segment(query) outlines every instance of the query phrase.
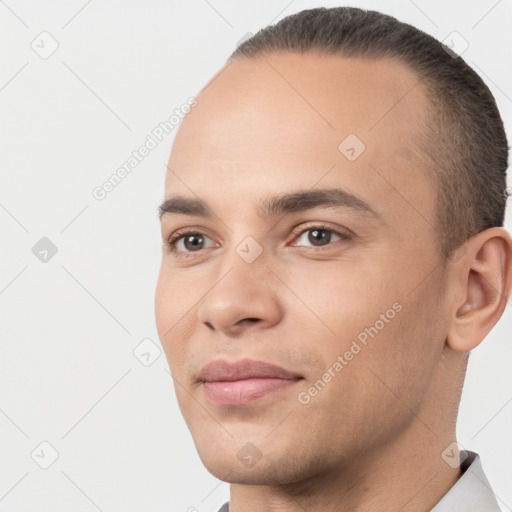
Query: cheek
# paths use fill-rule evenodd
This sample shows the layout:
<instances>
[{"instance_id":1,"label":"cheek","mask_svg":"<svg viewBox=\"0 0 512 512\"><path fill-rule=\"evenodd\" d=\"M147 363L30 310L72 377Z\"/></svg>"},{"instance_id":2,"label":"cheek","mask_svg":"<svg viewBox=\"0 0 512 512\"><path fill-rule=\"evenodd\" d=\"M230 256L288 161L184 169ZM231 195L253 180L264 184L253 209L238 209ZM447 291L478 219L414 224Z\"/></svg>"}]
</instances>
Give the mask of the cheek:
<instances>
[{"instance_id":1,"label":"cheek","mask_svg":"<svg viewBox=\"0 0 512 512\"><path fill-rule=\"evenodd\" d=\"M316 340L313 350L318 355L326 369L332 367L341 355L343 370L338 370L343 378L334 379L333 389L342 386L352 390L352 384L360 391L359 380L377 379L372 372L380 376L391 384L417 386L431 370L434 363L435 355L429 341L433 335L432 312L427 300L418 293L409 294L412 287L407 284L417 280L414 273L410 275L399 265L392 262L388 265L336 262L336 264L313 268L309 267L307 272L294 272L290 279L292 289L304 303L297 303L295 316L298 320L296 328L310 341ZM381 384L383 393L387 392L385 386ZM315 368L314 373L318 373L322 368Z\"/></svg>"},{"instance_id":2,"label":"cheek","mask_svg":"<svg viewBox=\"0 0 512 512\"><path fill-rule=\"evenodd\" d=\"M164 335L171 326L171 321L170 312L172 315L173 307L172 301L173 299L172 294L168 291L171 289L167 286L165 277L162 270L161 270L159 275L155 292L155 317L157 329L161 342L164 343L165 339Z\"/></svg>"},{"instance_id":3,"label":"cheek","mask_svg":"<svg viewBox=\"0 0 512 512\"><path fill-rule=\"evenodd\" d=\"M366 271L358 275L353 268L345 277L342 273L325 275L309 272L302 280L297 276L295 291L335 334L325 329L316 332L328 333L326 337L316 335L315 353L321 355L322 364L311 373L304 389L310 400L303 410L311 419L317 417L322 429L328 432L333 444L350 445L353 450L365 449L359 443L391 436L397 429L404 428L412 419L410 411L420 408L438 359L440 346L433 338L440 340L438 326L433 324L432 318L436 313L435 297L425 296L431 291L425 290L412 294L403 281L408 278L396 270L392 279L386 274ZM311 336L305 335L313 344L313 324L309 315L300 324L301 333L309 332ZM379 425L378 436L374 431ZM331 374L325 373L331 368Z\"/></svg>"},{"instance_id":4,"label":"cheek","mask_svg":"<svg viewBox=\"0 0 512 512\"><path fill-rule=\"evenodd\" d=\"M155 316L157 331L171 370L174 376L174 370L181 367L180 362L184 357L183 343L179 342L184 338L183 329L186 323L186 307L187 302L183 295L182 287L176 285L173 279L163 270L161 270L158 280L155 293Z\"/></svg>"},{"instance_id":5,"label":"cheek","mask_svg":"<svg viewBox=\"0 0 512 512\"><path fill-rule=\"evenodd\" d=\"M316 318L324 324L326 334L330 333L336 344L341 344L340 348L359 333L379 320L380 316L393 306L396 301L401 299L397 286L390 277L389 270L377 270L376 265L370 266L362 262L358 264L348 262L323 262L315 268L311 266L303 271L297 270L291 279L291 288L300 300L304 301L303 309L309 309L311 313L307 318Z\"/></svg>"},{"instance_id":6,"label":"cheek","mask_svg":"<svg viewBox=\"0 0 512 512\"><path fill-rule=\"evenodd\" d=\"M186 316L187 312L200 296L202 290L198 290L198 285L201 281L197 279L185 277L178 271L174 271L166 267L164 258L158 279L155 294L155 312L158 331L162 342L166 341L161 337L167 334L171 328L174 332L174 327L186 320ZM190 286L191 281L194 285Z\"/></svg>"}]
</instances>

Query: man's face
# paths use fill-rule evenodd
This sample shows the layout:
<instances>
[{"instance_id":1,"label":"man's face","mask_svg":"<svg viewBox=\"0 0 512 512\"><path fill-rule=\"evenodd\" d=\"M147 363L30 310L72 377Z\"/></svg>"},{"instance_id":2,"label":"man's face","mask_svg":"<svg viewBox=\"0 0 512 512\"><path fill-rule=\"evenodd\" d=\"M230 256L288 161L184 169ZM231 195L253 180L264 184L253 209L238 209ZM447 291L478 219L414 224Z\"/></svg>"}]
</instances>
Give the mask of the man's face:
<instances>
[{"instance_id":1,"label":"man's face","mask_svg":"<svg viewBox=\"0 0 512 512\"><path fill-rule=\"evenodd\" d=\"M187 234L176 242L174 253L164 246L156 297L156 324L173 376L178 402L204 465L219 479L257 484L294 482L374 454L397 438L416 421L427 402L443 352L446 332L446 301L443 286L444 271L436 248L435 193L417 145L428 119L426 99L415 73L393 60L367 60L310 54L283 54L232 62L198 95L198 104L182 122L172 149L166 183L165 198L179 196L204 202L211 214L167 213L161 218L164 243L174 233ZM199 373L207 363L221 360L228 364L248 359L274 364L296 376L292 380L254 378L248 382L204 382ZM330 193L341 204L323 204L320 195L301 201L288 200L273 210L264 207L273 198L334 189L352 196Z\"/></svg>"}]
</instances>

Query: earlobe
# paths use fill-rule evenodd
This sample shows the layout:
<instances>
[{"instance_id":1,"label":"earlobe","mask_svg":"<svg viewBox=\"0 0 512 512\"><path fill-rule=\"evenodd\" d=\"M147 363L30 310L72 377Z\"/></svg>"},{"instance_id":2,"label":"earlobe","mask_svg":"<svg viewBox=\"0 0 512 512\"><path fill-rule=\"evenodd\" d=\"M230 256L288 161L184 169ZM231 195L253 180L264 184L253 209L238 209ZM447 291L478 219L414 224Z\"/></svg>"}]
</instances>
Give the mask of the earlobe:
<instances>
[{"instance_id":1,"label":"earlobe","mask_svg":"<svg viewBox=\"0 0 512 512\"><path fill-rule=\"evenodd\" d=\"M505 309L511 288L512 266L512 240L509 234L504 228L497 227L485 230L475 235L468 241L467 252L464 257L453 264L456 275L455 286L459 288L455 294L458 298L458 303L453 304L447 339L447 344L453 349L459 351L470 351L480 344L497 322Z\"/></svg>"}]
</instances>

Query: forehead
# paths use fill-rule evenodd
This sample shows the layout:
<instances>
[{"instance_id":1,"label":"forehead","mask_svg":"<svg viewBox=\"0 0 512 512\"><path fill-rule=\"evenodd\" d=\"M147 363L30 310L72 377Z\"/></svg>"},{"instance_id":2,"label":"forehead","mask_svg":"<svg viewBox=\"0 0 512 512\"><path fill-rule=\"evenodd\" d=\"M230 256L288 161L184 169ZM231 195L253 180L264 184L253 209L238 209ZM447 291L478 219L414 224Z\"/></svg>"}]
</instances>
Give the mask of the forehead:
<instances>
[{"instance_id":1,"label":"forehead","mask_svg":"<svg viewBox=\"0 0 512 512\"><path fill-rule=\"evenodd\" d=\"M278 193L303 187L342 185L362 197L375 198L383 204L391 204L391 189L426 216L433 215L433 192L424 172L423 154L417 145L425 133L429 105L417 75L405 65L395 60L350 58L309 52L304 54L281 53L250 59L235 59L222 68L197 96L198 104L185 118L177 133L171 153L166 184L166 194L196 195L208 200L217 192L247 204L263 194Z\"/></svg>"}]
</instances>

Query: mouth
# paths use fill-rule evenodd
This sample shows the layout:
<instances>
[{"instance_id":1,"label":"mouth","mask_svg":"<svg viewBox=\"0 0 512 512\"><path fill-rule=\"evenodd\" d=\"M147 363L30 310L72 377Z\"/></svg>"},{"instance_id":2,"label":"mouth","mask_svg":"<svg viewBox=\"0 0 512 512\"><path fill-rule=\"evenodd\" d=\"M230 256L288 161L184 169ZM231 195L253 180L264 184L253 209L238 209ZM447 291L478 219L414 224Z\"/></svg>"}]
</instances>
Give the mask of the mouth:
<instances>
[{"instance_id":1,"label":"mouth","mask_svg":"<svg viewBox=\"0 0 512 512\"><path fill-rule=\"evenodd\" d=\"M242 406L260 399L269 394L275 393L290 388L303 378L299 375L272 364L248 359L244 359L233 363L223 360L215 360L204 366L199 374L198 381L203 389L207 399L215 405L224 406Z\"/></svg>"}]
</instances>

